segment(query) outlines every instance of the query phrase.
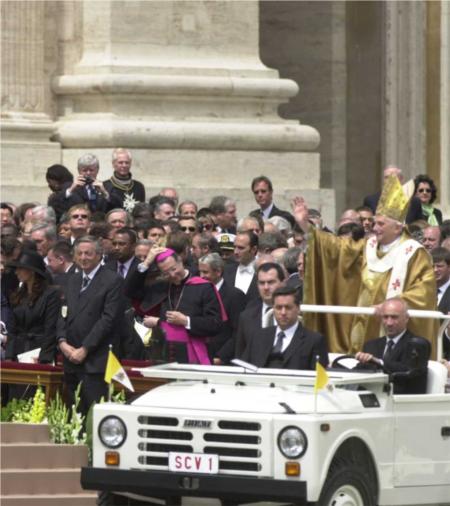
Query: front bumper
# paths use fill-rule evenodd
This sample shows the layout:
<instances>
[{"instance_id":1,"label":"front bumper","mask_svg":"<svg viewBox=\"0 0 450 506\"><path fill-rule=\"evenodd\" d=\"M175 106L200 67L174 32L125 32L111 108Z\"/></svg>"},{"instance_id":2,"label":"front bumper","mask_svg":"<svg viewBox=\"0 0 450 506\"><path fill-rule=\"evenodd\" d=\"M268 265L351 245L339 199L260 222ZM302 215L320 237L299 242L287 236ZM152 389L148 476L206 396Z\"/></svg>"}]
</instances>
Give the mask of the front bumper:
<instances>
[{"instance_id":1,"label":"front bumper","mask_svg":"<svg viewBox=\"0 0 450 506\"><path fill-rule=\"evenodd\" d=\"M261 501L292 502L299 504L307 504L306 482L287 480L277 480L264 478L244 477L224 475L194 474L131 470L107 469L103 468L83 467L81 473L81 484L84 489L93 490L103 490L113 492L127 492L152 497L172 497L181 496L208 497L234 501L240 503Z\"/></svg>"}]
</instances>

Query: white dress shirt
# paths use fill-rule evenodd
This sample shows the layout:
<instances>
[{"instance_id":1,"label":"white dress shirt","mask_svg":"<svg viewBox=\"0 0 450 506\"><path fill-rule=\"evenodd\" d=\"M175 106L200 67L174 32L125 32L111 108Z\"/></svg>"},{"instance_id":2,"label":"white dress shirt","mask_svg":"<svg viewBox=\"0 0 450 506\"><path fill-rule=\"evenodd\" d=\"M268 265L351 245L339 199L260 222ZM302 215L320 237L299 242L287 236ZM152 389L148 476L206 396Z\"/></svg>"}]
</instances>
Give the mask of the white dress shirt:
<instances>
[{"instance_id":1,"label":"white dress shirt","mask_svg":"<svg viewBox=\"0 0 450 506\"><path fill-rule=\"evenodd\" d=\"M275 346L277 339L278 335L280 332L284 332L285 336L283 340L282 348L281 351L283 352L287 349L291 342L298 327L299 323L297 321L294 325L284 330L282 330L277 324L276 329L275 336L273 346Z\"/></svg>"},{"instance_id":2,"label":"white dress shirt","mask_svg":"<svg viewBox=\"0 0 450 506\"><path fill-rule=\"evenodd\" d=\"M270 215L271 212L274 205L273 202L265 209L261 209L261 212L263 219L269 219Z\"/></svg>"},{"instance_id":3,"label":"white dress shirt","mask_svg":"<svg viewBox=\"0 0 450 506\"><path fill-rule=\"evenodd\" d=\"M438 306L442 298L448 287L450 287L450 278L449 278L446 283L445 283L439 287L438 288L437 301Z\"/></svg>"},{"instance_id":4,"label":"white dress shirt","mask_svg":"<svg viewBox=\"0 0 450 506\"><path fill-rule=\"evenodd\" d=\"M236 272L235 283L235 287L241 290L246 294L248 290L252 280L255 273L254 262L252 262L246 266L239 264Z\"/></svg>"}]
</instances>

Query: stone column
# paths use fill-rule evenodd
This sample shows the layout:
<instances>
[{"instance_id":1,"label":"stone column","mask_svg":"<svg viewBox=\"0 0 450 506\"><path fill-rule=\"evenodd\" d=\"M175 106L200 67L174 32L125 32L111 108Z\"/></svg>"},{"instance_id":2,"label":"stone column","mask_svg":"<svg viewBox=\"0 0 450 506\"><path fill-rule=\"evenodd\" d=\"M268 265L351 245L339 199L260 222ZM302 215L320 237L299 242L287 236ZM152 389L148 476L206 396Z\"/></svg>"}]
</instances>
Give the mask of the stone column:
<instances>
[{"instance_id":1,"label":"stone column","mask_svg":"<svg viewBox=\"0 0 450 506\"><path fill-rule=\"evenodd\" d=\"M27 201L42 197L42 189L45 185L45 170L49 165L60 162L60 144L49 142L54 129L54 124L47 113L46 96L46 87L50 84L45 77L44 64L45 2L25 1L3 1L1 5L2 31L2 97L1 130L2 188L8 199L19 201L26 196ZM29 185L25 193L23 185Z\"/></svg>"},{"instance_id":2,"label":"stone column","mask_svg":"<svg viewBox=\"0 0 450 506\"><path fill-rule=\"evenodd\" d=\"M122 146L133 150L133 176L143 181L151 194L167 184L179 187L182 195L198 199L201 205L206 204L212 194L230 194L239 200L238 212L242 214L254 207L249 187L252 177L264 173L273 179L278 202L297 188L312 190L312 200L319 199L319 157L315 151L319 142L319 134L314 128L280 118L277 110L279 105L298 93L298 85L293 81L279 78L278 72L264 66L259 59L258 2L200 1L85 1L82 5L82 26L81 58L70 70L55 79L53 89L60 99L57 138L64 148L63 158L67 165L73 167L79 154L93 150L101 159L101 175L106 178L111 174L111 148ZM332 196L327 195L329 208L333 206Z\"/></svg>"},{"instance_id":3,"label":"stone column","mask_svg":"<svg viewBox=\"0 0 450 506\"><path fill-rule=\"evenodd\" d=\"M426 25L426 2L385 2L385 77L384 154L384 164L398 164L402 169L406 178L426 172L426 131L424 126L426 122L425 98L426 82L425 35Z\"/></svg>"},{"instance_id":4,"label":"stone column","mask_svg":"<svg viewBox=\"0 0 450 506\"><path fill-rule=\"evenodd\" d=\"M450 2L443 1L441 4L441 68L440 93L441 101L440 128L441 140L440 144L441 150L440 171L440 207L445 218L450 218L450 120Z\"/></svg>"}]
</instances>

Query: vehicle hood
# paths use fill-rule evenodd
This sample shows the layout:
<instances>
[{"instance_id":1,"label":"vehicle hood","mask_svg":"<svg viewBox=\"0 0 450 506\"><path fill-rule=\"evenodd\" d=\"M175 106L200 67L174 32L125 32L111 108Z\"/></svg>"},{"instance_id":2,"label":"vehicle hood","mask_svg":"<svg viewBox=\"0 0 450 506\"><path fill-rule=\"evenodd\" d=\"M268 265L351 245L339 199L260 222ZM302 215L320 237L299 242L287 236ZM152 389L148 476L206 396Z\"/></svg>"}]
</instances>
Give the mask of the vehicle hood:
<instances>
[{"instance_id":1,"label":"vehicle hood","mask_svg":"<svg viewBox=\"0 0 450 506\"><path fill-rule=\"evenodd\" d=\"M339 413L360 412L364 410L359 396L360 392L333 387L324 389L318 392L316 400L313 388L277 386L256 386L217 384L206 384L196 381L178 381L155 388L135 400L131 404L138 407L175 408L180 409L260 413L285 413L291 410L297 413Z\"/></svg>"}]
</instances>

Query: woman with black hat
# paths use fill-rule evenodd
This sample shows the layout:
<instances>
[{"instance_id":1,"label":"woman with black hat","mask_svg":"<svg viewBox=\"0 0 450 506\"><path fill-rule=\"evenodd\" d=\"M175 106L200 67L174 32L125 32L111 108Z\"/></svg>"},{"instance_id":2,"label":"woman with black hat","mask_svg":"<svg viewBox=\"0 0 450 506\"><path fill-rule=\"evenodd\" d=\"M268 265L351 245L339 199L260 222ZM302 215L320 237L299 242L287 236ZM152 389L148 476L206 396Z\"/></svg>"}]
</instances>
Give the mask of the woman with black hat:
<instances>
[{"instance_id":1,"label":"woman with black hat","mask_svg":"<svg viewBox=\"0 0 450 506\"><path fill-rule=\"evenodd\" d=\"M39 363L51 363L55 360L56 348L56 328L61 309L61 298L56 288L49 286L49 277L46 271L45 264L41 256L34 251L24 250L16 261L12 261L9 265L15 268L20 284L16 291L11 296L10 300L13 313L12 324L8 331L8 341L6 351L6 358L16 360L18 354L41 347L38 360Z\"/></svg>"}]
</instances>

